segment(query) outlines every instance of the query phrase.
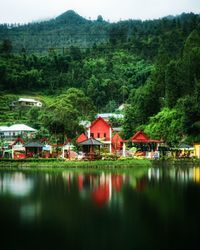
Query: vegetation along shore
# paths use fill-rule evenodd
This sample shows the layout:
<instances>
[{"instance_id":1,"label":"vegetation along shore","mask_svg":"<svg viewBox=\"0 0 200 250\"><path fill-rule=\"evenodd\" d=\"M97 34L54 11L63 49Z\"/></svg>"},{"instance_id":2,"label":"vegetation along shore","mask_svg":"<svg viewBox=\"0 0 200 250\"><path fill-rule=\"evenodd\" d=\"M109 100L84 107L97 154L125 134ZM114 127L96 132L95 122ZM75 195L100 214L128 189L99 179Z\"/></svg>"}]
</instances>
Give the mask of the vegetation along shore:
<instances>
[{"instance_id":1,"label":"vegetation along shore","mask_svg":"<svg viewBox=\"0 0 200 250\"><path fill-rule=\"evenodd\" d=\"M23 159L19 160L7 159L0 159L0 168L9 167L21 168L22 167L34 167L39 168L43 167L58 168L107 168L123 168L130 167L132 168L142 166L140 167L145 166L150 167L152 162L146 159L131 159L117 160L87 161L68 161L61 159Z\"/></svg>"}]
</instances>

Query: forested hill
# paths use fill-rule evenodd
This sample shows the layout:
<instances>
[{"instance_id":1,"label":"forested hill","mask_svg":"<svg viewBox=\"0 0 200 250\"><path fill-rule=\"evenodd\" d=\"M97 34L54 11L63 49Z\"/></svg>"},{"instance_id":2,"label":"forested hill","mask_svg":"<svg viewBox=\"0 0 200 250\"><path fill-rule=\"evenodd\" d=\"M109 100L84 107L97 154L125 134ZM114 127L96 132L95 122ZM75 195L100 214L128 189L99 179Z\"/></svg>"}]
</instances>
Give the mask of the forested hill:
<instances>
[{"instance_id":1,"label":"forested hill","mask_svg":"<svg viewBox=\"0 0 200 250\"><path fill-rule=\"evenodd\" d=\"M135 20L130 20L111 23L104 21L100 15L96 21L87 20L71 10L58 17L48 21L19 26L6 24L0 26L0 36L2 40L0 44L0 81L1 101L9 93L23 95L32 94L36 95L52 97L52 102L46 103L46 108L36 112L32 110L30 114L39 116L29 120L29 125L34 125L38 128L45 126L52 133L66 133L77 134L78 125L80 120L89 119L94 112L113 112L120 104L125 103L124 138L130 138L136 130L142 129L155 138L161 138L174 145L183 140L194 141L200 141L200 111L199 107L200 95L200 16L192 13L182 15L175 17L170 16L162 19L145 21ZM12 121L5 117L0 119L0 124L5 124ZM20 122L20 115L11 122ZM5 107L5 101L1 102ZM65 122L70 119L71 123ZM79 103L83 104L81 109Z\"/></svg>"},{"instance_id":2,"label":"forested hill","mask_svg":"<svg viewBox=\"0 0 200 250\"><path fill-rule=\"evenodd\" d=\"M73 45L78 47L83 48L91 47L94 43L98 43L106 41L108 37L108 29L110 25L108 22L104 21L102 17L98 16L96 21L87 20L71 10L70 10L53 19L47 21L35 22L24 25L20 25L14 24L8 25L6 24L0 25L0 36L2 40L8 39L12 41L13 51L16 52L20 52L20 50L26 50L27 53L37 53L48 52L48 50L53 49L57 52L62 52L64 48L68 48Z\"/></svg>"},{"instance_id":3,"label":"forested hill","mask_svg":"<svg viewBox=\"0 0 200 250\"><path fill-rule=\"evenodd\" d=\"M131 41L131 47L136 51L142 51L148 55L146 56L151 57L155 55L155 50L162 45L170 47L173 54L176 49L181 46L183 41L199 22L199 16L191 13L189 14L183 14L177 17L169 16L162 19L145 21L137 20L132 20L122 21L115 23L110 23L106 21L99 15L95 21L88 20L80 16L72 10L70 10L55 18L47 21L29 23L24 25L12 24L11 25L5 24L0 24L0 40L2 41L6 39L12 41L13 52L17 52L26 51L26 53L43 53L52 50L60 53L72 46L77 46L80 48L91 48L94 44L98 44L108 42L112 44L120 43L121 42L129 44Z\"/></svg>"}]
</instances>

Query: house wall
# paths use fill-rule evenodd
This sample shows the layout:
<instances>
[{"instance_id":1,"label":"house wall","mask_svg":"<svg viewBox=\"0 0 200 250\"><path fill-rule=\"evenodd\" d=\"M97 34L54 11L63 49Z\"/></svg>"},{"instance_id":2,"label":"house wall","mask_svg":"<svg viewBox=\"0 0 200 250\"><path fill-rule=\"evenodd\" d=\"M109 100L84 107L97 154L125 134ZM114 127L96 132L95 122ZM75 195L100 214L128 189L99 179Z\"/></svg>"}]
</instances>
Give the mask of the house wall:
<instances>
[{"instance_id":1,"label":"house wall","mask_svg":"<svg viewBox=\"0 0 200 250\"><path fill-rule=\"evenodd\" d=\"M111 139L110 130L110 126L109 126L102 120L97 121L91 128L90 126L90 134L91 138L92 136L96 139L101 138L105 138L105 141L110 141Z\"/></svg>"}]
</instances>

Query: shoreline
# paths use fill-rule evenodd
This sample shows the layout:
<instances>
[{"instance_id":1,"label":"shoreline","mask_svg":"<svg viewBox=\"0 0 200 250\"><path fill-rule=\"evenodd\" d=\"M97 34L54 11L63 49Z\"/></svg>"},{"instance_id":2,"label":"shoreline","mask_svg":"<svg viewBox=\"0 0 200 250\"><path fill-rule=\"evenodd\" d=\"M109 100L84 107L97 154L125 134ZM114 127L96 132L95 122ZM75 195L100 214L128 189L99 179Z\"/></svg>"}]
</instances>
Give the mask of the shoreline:
<instances>
[{"instance_id":1,"label":"shoreline","mask_svg":"<svg viewBox=\"0 0 200 250\"><path fill-rule=\"evenodd\" d=\"M0 169L3 168L31 168L29 167L38 168L67 168L92 168L96 169L97 168L101 168L105 169L106 168L110 169L119 168L132 168L136 167L143 166L151 167L152 165L151 161L147 159L131 159L115 160L111 160L83 161L68 161L61 159L25 159L21 160L7 159L0 159Z\"/></svg>"},{"instance_id":2,"label":"shoreline","mask_svg":"<svg viewBox=\"0 0 200 250\"><path fill-rule=\"evenodd\" d=\"M75 160L69 161L70 160L50 158L48 159L41 158L21 159L17 160L13 159L7 159L3 158L5 159L0 159L0 168L37 168L37 169L44 168L62 168L66 169L71 168L92 168L96 169L100 168L104 169L127 168L131 168L143 166L150 167L195 167L200 166L200 159L193 158L193 159L184 158L182 159L142 159L134 158L130 159L112 160L95 160L91 161L79 160L80 161Z\"/></svg>"}]
</instances>

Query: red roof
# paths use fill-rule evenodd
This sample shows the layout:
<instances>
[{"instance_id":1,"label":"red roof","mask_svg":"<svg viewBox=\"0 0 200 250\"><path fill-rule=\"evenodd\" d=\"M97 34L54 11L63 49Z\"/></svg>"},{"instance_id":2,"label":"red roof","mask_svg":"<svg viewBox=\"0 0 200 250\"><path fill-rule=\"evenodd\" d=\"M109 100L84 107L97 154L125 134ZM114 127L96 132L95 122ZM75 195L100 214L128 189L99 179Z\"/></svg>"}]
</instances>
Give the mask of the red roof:
<instances>
[{"instance_id":1,"label":"red roof","mask_svg":"<svg viewBox=\"0 0 200 250\"><path fill-rule=\"evenodd\" d=\"M138 143L142 142L146 143L150 142L154 142L158 143L163 141L151 139L142 131L138 131L131 139L132 142L134 143Z\"/></svg>"},{"instance_id":2,"label":"red roof","mask_svg":"<svg viewBox=\"0 0 200 250\"><path fill-rule=\"evenodd\" d=\"M14 146L17 142L21 142L22 146L24 143L24 141L19 137L13 142L12 146Z\"/></svg>"},{"instance_id":3,"label":"red roof","mask_svg":"<svg viewBox=\"0 0 200 250\"><path fill-rule=\"evenodd\" d=\"M77 138L76 142L79 143L80 143L88 139L86 135L83 133Z\"/></svg>"},{"instance_id":4,"label":"red roof","mask_svg":"<svg viewBox=\"0 0 200 250\"><path fill-rule=\"evenodd\" d=\"M119 134L117 133L113 136L112 140L112 144L113 143L117 144L116 143L118 144L123 142L123 140Z\"/></svg>"},{"instance_id":5,"label":"red roof","mask_svg":"<svg viewBox=\"0 0 200 250\"><path fill-rule=\"evenodd\" d=\"M149 142L150 138L142 131L140 131L136 132L136 133L132 138L132 142Z\"/></svg>"},{"instance_id":6,"label":"red roof","mask_svg":"<svg viewBox=\"0 0 200 250\"><path fill-rule=\"evenodd\" d=\"M111 127L109 123L105 121L102 117L98 117L95 121L93 121L89 128L93 127L98 121L102 121L109 127Z\"/></svg>"}]
</instances>

